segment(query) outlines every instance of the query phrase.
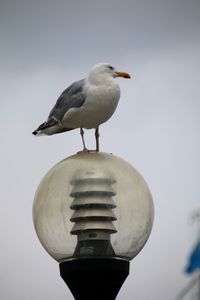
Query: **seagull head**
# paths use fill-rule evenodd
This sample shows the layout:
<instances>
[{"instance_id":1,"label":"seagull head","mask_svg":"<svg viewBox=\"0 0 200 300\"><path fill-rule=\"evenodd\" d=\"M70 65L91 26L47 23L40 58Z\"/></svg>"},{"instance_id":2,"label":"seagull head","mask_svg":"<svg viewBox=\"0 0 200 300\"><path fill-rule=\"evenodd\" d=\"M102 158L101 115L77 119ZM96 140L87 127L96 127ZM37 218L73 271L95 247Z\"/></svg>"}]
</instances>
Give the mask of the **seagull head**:
<instances>
[{"instance_id":1,"label":"seagull head","mask_svg":"<svg viewBox=\"0 0 200 300\"><path fill-rule=\"evenodd\" d=\"M118 77L129 78L130 80L131 76L129 74L123 71L120 71L116 70L116 68L110 64L106 63L99 63L92 68L89 73L89 81L102 81L105 79L112 79Z\"/></svg>"}]
</instances>

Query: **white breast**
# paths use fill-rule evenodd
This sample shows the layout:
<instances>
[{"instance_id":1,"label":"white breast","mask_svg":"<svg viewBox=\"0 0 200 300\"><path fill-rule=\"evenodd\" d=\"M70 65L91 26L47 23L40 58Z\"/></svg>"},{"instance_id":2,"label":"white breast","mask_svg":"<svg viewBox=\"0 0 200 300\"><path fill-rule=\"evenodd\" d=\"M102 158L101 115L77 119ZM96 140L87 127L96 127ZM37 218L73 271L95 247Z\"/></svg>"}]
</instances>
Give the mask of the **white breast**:
<instances>
[{"instance_id":1,"label":"white breast","mask_svg":"<svg viewBox=\"0 0 200 300\"><path fill-rule=\"evenodd\" d=\"M101 124L107 121L113 114L117 106L120 96L120 89L117 83L113 80L107 85L89 85L85 87L85 92L87 93L87 97L85 103L79 108L70 109L66 114L63 121L63 126L74 128L82 127L85 128L95 128Z\"/></svg>"}]
</instances>

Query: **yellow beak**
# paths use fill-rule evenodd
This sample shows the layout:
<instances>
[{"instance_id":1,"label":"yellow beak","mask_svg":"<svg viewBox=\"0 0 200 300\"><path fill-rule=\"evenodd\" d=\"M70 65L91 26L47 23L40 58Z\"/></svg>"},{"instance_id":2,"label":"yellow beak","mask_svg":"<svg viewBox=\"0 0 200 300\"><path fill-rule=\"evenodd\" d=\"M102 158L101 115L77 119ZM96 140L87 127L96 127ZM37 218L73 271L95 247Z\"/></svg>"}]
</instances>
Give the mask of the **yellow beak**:
<instances>
[{"instance_id":1,"label":"yellow beak","mask_svg":"<svg viewBox=\"0 0 200 300\"><path fill-rule=\"evenodd\" d=\"M128 73L120 71L115 73L117 74L117 77L129 78L130 80L131 77Z\"/></svg>"}]
</instances>

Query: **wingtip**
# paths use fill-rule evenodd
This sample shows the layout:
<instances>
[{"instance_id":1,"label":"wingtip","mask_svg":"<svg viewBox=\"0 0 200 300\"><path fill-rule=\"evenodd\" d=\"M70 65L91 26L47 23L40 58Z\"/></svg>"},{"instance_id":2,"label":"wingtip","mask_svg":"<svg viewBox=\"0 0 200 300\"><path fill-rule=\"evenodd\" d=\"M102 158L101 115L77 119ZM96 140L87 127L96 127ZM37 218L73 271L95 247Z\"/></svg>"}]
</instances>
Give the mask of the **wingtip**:
<instances>
[{"instance_id":1,"label":"wingtip","mask_svg":"<svg viewBox=\"0 0 200 300\"><path fill-rule=\"evenodd\" d=\"M37 130L36 130L32 132L33 135L37 135L38 134Z\"/></svg>"}]
</instances>

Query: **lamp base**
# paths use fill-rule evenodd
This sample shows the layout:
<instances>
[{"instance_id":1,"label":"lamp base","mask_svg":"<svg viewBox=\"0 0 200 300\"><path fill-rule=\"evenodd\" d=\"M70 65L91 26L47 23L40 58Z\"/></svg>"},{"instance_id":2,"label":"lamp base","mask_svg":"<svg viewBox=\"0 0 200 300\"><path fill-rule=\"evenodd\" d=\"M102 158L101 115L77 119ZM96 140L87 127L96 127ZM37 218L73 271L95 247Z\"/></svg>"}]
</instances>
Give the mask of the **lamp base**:
<instances>
[{"instance_id":1,"label":"lamp base","mask_svg":"<svg viewBox=\"0 0 200 300\"><path fill-rule=\"evenodd\" d=\"M83 258L79 259L74 259L66 261L60 263L60 274L63 279L71 291L73 295L76 300L114 300L116 297L122 285L127 277L129 273L129 268L130 262L125 260L116 258Z\"/></svg>"}]
</instances>

